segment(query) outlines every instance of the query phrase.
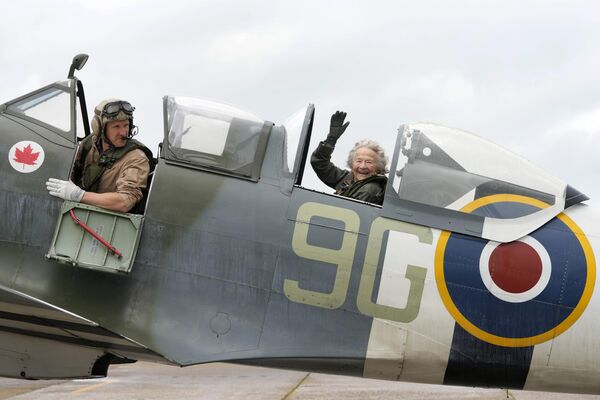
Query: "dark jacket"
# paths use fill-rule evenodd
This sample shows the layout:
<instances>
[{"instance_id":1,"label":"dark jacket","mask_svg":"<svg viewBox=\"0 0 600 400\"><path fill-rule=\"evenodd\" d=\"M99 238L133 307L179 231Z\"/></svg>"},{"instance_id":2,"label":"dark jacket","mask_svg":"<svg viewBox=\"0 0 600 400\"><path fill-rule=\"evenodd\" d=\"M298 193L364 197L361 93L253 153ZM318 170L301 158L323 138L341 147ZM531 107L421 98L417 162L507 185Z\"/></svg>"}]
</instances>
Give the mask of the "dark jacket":
<instances>
[{"instance_id":1,"label":"dark jacket","mask_svg":"<svg viewBox=\"0 0 600 400\"><path fill-rule=\"evenodd\" d=\"M334 165L330 160L335 147L328 142L321 142L316 150L312 153L311 160L311 164L316 174L325 184L334 189L336 194L347 197L381 205L383 201L387 178L383 175L374 175L366 179L359 181L355 181L352 172L348 170L343 170Z\"/></svg>"}]
</instances>

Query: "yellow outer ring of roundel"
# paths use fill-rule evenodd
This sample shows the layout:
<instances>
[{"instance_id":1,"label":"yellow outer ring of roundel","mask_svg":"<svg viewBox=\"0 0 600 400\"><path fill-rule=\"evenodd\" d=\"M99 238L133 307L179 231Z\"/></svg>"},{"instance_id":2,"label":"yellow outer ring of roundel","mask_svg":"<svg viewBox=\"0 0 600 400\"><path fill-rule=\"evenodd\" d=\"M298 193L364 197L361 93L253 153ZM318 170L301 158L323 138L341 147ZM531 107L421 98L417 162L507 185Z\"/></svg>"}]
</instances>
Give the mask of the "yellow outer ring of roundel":
<instances>
[{"instance_id":1,"label":"yellow outer ring of roundel","mask_svg":"<svg viewBox=\"0 0 600 400\"><path fill-rule=\"evenodd\" d=\"M586 236L576 223L562 212L557 217L570 228L579 241L585 256L587 267L587 277L583 293L577 305L568 317L553 329L535 336L519 338L508 338L491 334L474 325L458 310L451 298L446 285L443 267L443 260L445 251L451 232L442 230L436 249L435 260L435 273L438 290L444 304L457 323L468 332L481 340L495 345L507 347L525 347L542 343L560 335L574 324L586 308L592 296L596 278L595 257L591 246ZM532 205L541 208L547 208L548 204L532 198L524 196L507 194L499 194L484 197L476 200L462 208L461 211L469 213L485 205L501 202L514 202Z\"/></svg>"}]
</instances>

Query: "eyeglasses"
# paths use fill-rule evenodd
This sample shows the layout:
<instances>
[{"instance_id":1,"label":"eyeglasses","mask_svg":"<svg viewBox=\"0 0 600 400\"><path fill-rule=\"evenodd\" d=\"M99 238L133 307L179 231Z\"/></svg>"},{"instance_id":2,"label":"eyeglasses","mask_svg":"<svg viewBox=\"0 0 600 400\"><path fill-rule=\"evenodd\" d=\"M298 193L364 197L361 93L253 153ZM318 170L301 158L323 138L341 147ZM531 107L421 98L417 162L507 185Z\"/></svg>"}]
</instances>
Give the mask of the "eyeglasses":
<instances>
[{"instance_id":1,"label":"eyeglasses","mask_svg":"<svg viewBox=\"0 0 600 400\"><path fill-rule=\"evenodd\" d=\"M115 102L108 103L103 107L102 115L111 118L115 117L121 110L127 115L132 115L135 108L129 102L125 101L117 101Z\"/></svg>"}]
</instances>

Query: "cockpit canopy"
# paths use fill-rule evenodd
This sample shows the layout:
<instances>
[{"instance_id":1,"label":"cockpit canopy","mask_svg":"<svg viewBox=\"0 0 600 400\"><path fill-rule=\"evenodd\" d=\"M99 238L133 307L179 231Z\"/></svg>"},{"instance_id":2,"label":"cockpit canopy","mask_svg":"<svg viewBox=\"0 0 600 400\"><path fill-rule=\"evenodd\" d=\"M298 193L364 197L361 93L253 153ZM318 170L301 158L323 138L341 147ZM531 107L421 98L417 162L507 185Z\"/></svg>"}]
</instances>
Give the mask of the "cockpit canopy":
<instances>
[{"instance_id":1,"label":"cockpit canopy","mask_svg":"<svg viewBox=\"0 0 600 400\"><path fill-rule=\"evenodd\" d=\"M164 97L164 102L166 125L164 146L166 159L192 167L207 168L220 172L254 180L258 180L260 173L260 168L272 124L264 121L250 113L225 105L204 100L182 97Z\"/></svg>"},{"instance_id":2,"label":"cockpit canopy","mask_svg":"<svg viewBox=\"0 0 600 400\"><path fill-rule=\"evenodd\" d=\"M464 200L472 200L475 190L477 198L502 191L506 193L525 195L538 199L551 206L565 198L566 184L525 159L493 143L476 136L460 130L432 124L421 123L404 126L400 136L402 154L396 174L400 179L396 180L400 197L408 200L451 209L457 209L465 205Z\"/></svg>"},{"instance_id":3,"label":"cockpit canopy","mask_svg":"<svg viewBox=\"0 0 600 400\"><path fill-rule=\"evenodd\" d=\"M567 202L567 193L583 200L587 199L560 180L523 158L495 144L474 135L460 130L427 123L403 125L399 132L386 199L388 215L400 219L503 242L515 240L530 233L563 211ZM476 200L485 198L488 204L518 199L528 203L517 211L513 209L509 215L498 206L490 215L480 216L469 213L465 208Z\"/></svg>"}]
</instances>

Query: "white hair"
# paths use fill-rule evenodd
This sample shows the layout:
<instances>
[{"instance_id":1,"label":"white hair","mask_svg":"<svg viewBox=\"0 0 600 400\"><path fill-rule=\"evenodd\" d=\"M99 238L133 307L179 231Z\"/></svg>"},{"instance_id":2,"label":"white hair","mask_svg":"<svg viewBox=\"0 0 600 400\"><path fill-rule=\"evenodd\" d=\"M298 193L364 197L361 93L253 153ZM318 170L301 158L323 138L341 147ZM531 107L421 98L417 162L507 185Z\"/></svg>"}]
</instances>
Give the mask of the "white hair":
<instances>
[{"instance_id":1,"label":"white hair","mask_svg":"<svg viewBox=\"0 0 600 400\"><path fill-rule=\"evenodd\" d=\"M347 165L351 170L353 165L355 156L358 149L363 148L367 148L375 152L377 155L376 165L378 174L384 174L389 172L387 165L389 161L382 146L380 146L378 142L370 139L363 139L356 143L352 149L349 153L347 161Z\"/></svg>"}]
</instances>

